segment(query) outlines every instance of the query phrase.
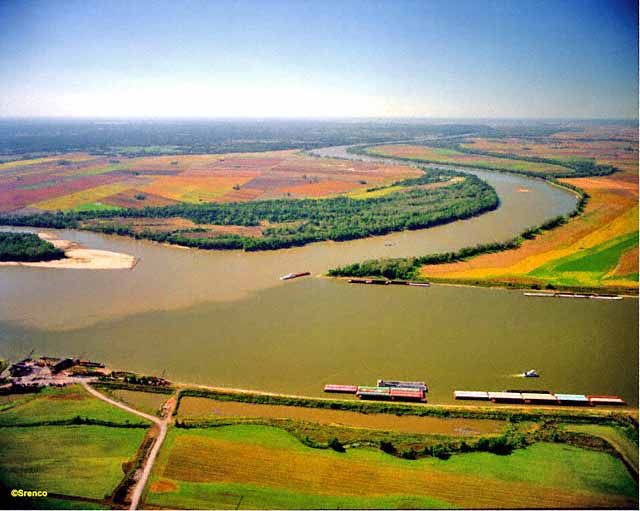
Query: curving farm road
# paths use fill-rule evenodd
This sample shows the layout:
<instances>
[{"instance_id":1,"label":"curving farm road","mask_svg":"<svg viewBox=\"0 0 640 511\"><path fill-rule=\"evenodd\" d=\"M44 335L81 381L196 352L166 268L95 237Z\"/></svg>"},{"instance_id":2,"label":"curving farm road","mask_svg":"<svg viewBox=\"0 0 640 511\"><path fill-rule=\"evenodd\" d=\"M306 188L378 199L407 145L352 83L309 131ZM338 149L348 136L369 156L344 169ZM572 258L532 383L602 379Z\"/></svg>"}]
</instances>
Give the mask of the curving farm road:
<instances>
[{"instance_id":1,"label":"curving farm road","mask_svg":"<svg viewBox=\"0 0 640 511\"><path fill-rule=\"evenodd\" d=\"M92 395L112 405L139 416L156 424L159 428L159 433L147 458L145 459L142 474L134 488L131 498L130 510L135 510L138 506L152 469L167 432L167 427L172 415L172 410L169 410L164 420L159 418L134 409L99 392L93 388L86 382L82 382L83 387Z\"/></svg>"}]
</instances>

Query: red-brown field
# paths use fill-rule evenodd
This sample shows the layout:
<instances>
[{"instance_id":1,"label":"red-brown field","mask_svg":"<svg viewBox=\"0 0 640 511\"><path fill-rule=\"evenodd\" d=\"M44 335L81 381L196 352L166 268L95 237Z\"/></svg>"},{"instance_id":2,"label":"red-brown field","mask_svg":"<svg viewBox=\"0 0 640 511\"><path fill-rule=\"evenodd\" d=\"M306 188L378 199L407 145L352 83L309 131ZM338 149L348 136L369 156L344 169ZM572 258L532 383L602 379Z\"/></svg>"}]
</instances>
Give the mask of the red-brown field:
<instances>
[{"instance_id":1,"label":"red-brown field","mask_svg":"<svg viewBox=\"0 0 640 511\"><path fill-rule=\"evenodd\" d=\"M212 155L192 155L125 158L108 158L75 153L55 157L13 161L0 165L0 212L17 212L23 209L34 210L52 210L122 208L138 208L186 202L192 203L244 201L278 198L326 197L388 184L396 180L419 175L419 170L401 166L316 158L294 151L280 151L264 153Z\"/></svg>"}]
</instances>

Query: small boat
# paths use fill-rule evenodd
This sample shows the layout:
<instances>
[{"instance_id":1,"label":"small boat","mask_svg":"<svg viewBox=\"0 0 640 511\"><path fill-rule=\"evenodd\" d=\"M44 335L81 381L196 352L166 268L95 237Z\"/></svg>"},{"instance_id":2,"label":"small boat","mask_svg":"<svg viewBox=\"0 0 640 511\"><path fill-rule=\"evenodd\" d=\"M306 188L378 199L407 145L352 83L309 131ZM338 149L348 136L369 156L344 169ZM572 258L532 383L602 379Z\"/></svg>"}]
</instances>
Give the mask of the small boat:
<instances>
[{"instance_id":1,"label":"small boat","mask_svg":"<svg viewBox=\"0 0 640 511\"><path fill-rule=\"evenodd\" d=\"M311 274L310 272L301 272L299 273L290 273L286 275L280 277L280 280L284 280L282 281L294 279L300 277L307 276Z\"/></svg>"},{"instance_id":2,"label":"small boat","mask_svg":"<svg viewBox=\"0 0 640 511\"><path fill-rule=\"evenodd\" d=\"M408 282L407 285L417 287L430 287L430 283L426 282Z\"/></svg>"},{"instance_id":3,"label":"small boat","mask_svg":"<svg viewBox=\"0 0 640 511\"><path fill-rule=\"evenodd\" d=\"M539 373L534 369L529 369L531 370L526 371L523 373L522 374L523 377L539 377Z\"/></svg>"}]
</instances>

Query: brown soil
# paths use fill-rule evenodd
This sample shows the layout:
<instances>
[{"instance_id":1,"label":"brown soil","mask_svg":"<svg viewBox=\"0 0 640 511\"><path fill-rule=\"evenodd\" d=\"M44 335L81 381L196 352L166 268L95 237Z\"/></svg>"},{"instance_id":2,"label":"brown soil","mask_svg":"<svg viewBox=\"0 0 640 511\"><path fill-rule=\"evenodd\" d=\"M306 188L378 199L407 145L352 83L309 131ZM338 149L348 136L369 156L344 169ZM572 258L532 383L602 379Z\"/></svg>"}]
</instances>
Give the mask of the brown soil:
<instances>
[{"instance_id":1,"label":"brown soil","mask_svg":"<svg viewBox=\"0 0 640 511\"><path fill-rule=\"evenodd\" d=\"M497 420L469 419L408 416L397 416L389 414L368 414L339 410L331 410L290 406L256 404L227 401L220 401L204 398L185 397L180 401L179 418L200 418L216 416L275 418L285 418L315 422L321 424L342 425L352 427L414 433L465 436L502 432L505 422Z\"/></svg>"},{"instance_id":2,"label":"brown soil","mask_svg":"<svg viewBox=\"0 0 640 511\"><path fill-rule=\"evenodd\" d=\"M151 484L150 489L152 492L159 493L165 493L174 492L178 490L178 486L174 482L166 480L160 480Z\"/></svg>"}]
</instances>

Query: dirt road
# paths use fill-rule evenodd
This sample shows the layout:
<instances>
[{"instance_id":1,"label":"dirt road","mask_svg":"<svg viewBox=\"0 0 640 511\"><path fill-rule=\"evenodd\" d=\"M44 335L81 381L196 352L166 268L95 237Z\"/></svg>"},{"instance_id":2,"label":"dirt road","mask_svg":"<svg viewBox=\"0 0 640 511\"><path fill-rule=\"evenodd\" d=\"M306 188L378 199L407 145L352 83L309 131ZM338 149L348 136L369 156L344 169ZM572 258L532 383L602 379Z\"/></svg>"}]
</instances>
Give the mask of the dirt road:
<instances>
[{"instance_id":1,"label":"dirt road","mask_svg":"<svg viewBox=\"0 0 640 511\"><path fill-rule=\"evenodd\" d=\"M131 498L130 510L136 510L138 506L159 451L166 436L168 424L172 416L172 410L169 410L164 419L159 418L134 409L101 393L89 386L86 382L82 382L83 387L92 395L112 405L151 421L159 427L159 433L148 456L144 462L142 473L134 488Z\"/></svg>"}]
</instances>

